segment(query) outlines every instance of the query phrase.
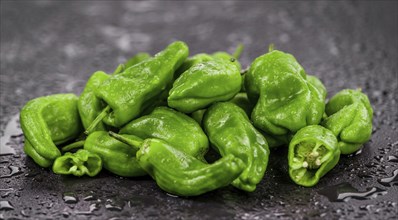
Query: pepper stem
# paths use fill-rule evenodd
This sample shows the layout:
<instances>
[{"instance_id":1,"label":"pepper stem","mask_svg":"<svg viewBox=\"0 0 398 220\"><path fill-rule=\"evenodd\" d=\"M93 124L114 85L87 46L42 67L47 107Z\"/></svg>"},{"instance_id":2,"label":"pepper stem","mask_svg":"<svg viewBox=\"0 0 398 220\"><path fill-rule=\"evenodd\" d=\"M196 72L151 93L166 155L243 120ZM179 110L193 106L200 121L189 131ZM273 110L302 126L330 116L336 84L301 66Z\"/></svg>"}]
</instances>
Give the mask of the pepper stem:
<instances>
[{"instance_id":1,"label":"pepper stem","mask_svg":"<svg viewBox=\"0 0 398 220\"><path fill-rule=\"evenodd\" d=\"M129 135L129 138L123 136L114 132L110 131L109 130L109 135L119 141L128 145L132 147L136 150L139 150L143 142L144 141L140 138L133 135Z\"/></svg>"},{"instance_id":2,"label":"pepper stem","mask_svg":"<svg viewBox=\"0 0 398 220\"><path fill-rule=\"evenodd\" d=\"M80 140L82 141L78 141L70 144L63 147L62 147L61 151L62 149L62 152L67 152L72 150L73 149L82 148L84 146L85 140Z\"/></svg>"},{"instance_id":3,"label":"pepper stem","mask_svg":"<svg viewBox=\"0 0 398 220\"><path fill-rule=\"evenodd\" d=\"M111 109L109 105L105 107L102 111L94 120L90 125L84 132L84 134L89 135L92 131L93 133L94 128L100 123L105 116L107 116L110 110Z\"/></svg>"},{"instance_id":4,"label":"pepper stem","mask_svg":"<svg viewBox=\"0 0 398 220\"><path fill-rule=\"evenodd\" d=\"M240 56L244 49L244 45L241 43L239 43L233 54L233 56L235 59L239 59Z\"/></svg>"},{"instance_id":5,"label":"pepper stem","mask_svg":"<svg viewBox=\"0 0 398 220\"><path fill-rule=\"evenodd\" d=\"M123 64L119 64L112 74L110 75L115 75L120 73L124 71L125 69L125 65Z\"/></svg>"},{"instance_id":6,"label":"pepper stem","mask_svg":"<svg viewBox=\"0 0 398 220\"><path fill-rule=\"evenodd\" d=\"M269 46L269 52L272 52L274 49L274 44L271 43Z\"/></svg>"}]
</instances>

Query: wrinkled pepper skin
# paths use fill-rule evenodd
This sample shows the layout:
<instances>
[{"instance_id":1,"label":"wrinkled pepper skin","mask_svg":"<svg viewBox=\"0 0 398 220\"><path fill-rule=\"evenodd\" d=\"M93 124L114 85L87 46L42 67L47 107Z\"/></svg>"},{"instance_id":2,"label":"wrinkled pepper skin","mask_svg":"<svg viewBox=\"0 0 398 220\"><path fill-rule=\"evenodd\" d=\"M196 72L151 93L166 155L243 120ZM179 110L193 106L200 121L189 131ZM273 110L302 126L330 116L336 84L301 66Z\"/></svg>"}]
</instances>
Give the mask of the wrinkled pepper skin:
<instances>
[{"instance_id":1,"label":"wrinkled pepper skin","mask_svg":"<svg viewBox=\"0 0 398 220\"><path fill-rule=\"evenodd\" d=\"M321 177L331 170L338 163L340 156L340 150L338 146L337 139L331 131L319 125L312 125L300 129L293 137L289 145L288 155L289 175L294 182L299 185L309 187L316 185L319 181Z\"/></svg>"},{"instance_id":2,"label":"wrinkled pepper skin","mask_svg":"<svg viewBox=\"0 0 398 220\"><path fill-rule=\"evenodd\" d=\"M267 141L269 148L272 149L278 148L278 147L286 145L287 146L292 138L292 136L291 134L287 135L270 135L264 132L260 131Z\"/></svg>"},{"instance_id":3,"label":"wrinkled pepper skin","mask_svg":"<svg viewBox=\"0 0 398 220\"><path fill-rule=\"evenodd\" d=\"M322 125L332 131L340 142L338 144L342 154L350 154L355 152L361 148L361 146L371 138L372 130L372 126L373 110L368 98L365 94L358 90L353 90L347 89L339 92L329 100L326 106L326 113L328 116L322 123Z\"/></svg>"},{"instance_id":4,"label":"wrinkled pepper skin","mask_svg":"<svg viewBox=\"0 0 398 220\"><path fill-rule=\"evenodd\" d=\"M157 54L153 57L132 66L121 73L112 76L95 89L95 95L100 98L108 104L112 110L103 120L106 124L115 127L120 127L140 115L145 108L149 106L154 99L156 100L161 93L172 83L174 72L183 62L188 56L189 50L186 44L180 41L178 41L171 44L164 50Z\"/></svg>"},{"instance_id":5,"label":"wrinkled pepper skin","mask_svg":"<svg viewBox=\"0 0 398 220\"><path fill-rule=\"evenodd\" d=\"M231 155L223 158L212 164L207 164L177 149L166 142L159 139L146 139L137 153L137 159L142 168L147 171L150 176L155 180L160 188L169 193L181 196L196 196L221 187L226 186L239 176L245 166L241 160Z\"/></svg>"},{"instance_id":6,"label":"wrinkled pepper skin","mask_svg":"<svg viewBox=\"0 0 398 220\"><path fill-rule=\"evenodd\" d=\"M254 107L254 106L249 100L246 93L244 92L239 92L239 93L235 95L236 96L229 101L235 104L244 110L248 116L250 116L252 111Z\"/></svg>"},{"instance_id":7,"label":"wrinkled pepper skin","mask_svg":"<svg viewBox=\"0 0 398 220\"><path fill-rule=\"evenodd\" d=\"M237 49L239 51L235 51L237 57L226 52L220 51L216 52L212 54L200 53L188 58L175 73L175 78L177 78L184 72L196 64L216 59L220 59L224 60L229 61L233 58L235 60L234 64L238 67L239 71L241 70L241 66L237 59L240 55L243 49L243 45L239 45Z\"/></svg>"},{"instance_id":8,"label":"wrinkled pepper skin","mask_svg":"<svg viewBox=\"0 0 398 220\"><path fill-rule=\"evenodd\" d=\"M84 149L94 153L100 156L103 162L103 167L107 170L117 175L125 177L132 177L143 176L147 173L141 168L136 159L136 149L111 137L106 131L97 131L90 134L87 138L84 144ZM123 135L126 137L135 138L128 135Z\"/></svg>"},{"instance_id":9,"label":"wrinkled pepper skin","mask_svg":"<svg viewBox=\"0 0 398 220\"><path fill-rule=\"evenodd\" d=\"M174 82L173 87L169 92L168 103L169 106L185 113L191 113L197 110L205 108L214 102L221 101L226 101L232 98L240 91L242 78L241 79L240 72L234 63L236 61L227 61L220 59L213 60L196 64L186 71Z\"/></svg>"},{"instance_id":10,"label":"wrinkled pepper skin","mask_svg":"<svg viewBox=\"0 0 398 220\"><path fill-rule=\"evenodd\" d=\"M276 78L275 83L279 84L279 80L276 76L289 73L294 75L298 75L305 79L306 75L305 71L303 68L291 54L286 53L277 50L273 50L255 59L250 66L249 71L245 75L245 89L251 102L256 103L260 95L262 87L264 87L266 82L271 83Z\"/></svg>"},{"instance_id":11,"label":"wrinkled pepper skin","mask_svg":"<svg viewBox=\"0 0 398 220\"><path fill-rule=\"evenodd\" d=\"M28 155L38 164L43 167L47 167L51 166L54 160L61 155L60 151L56 145L72 140L82 133L83 129L81 124L77 106L78 97L73 94L56 94L37 98L30 101L23 107L20 113L20 123L25 139L24 151Z\"/></svg>"},{"instance_id":12,"label":"wrinkled pepper skin","mask_svg":"<svg viewBox=\"0 0 398 220\"><path fill-rule=\"evenodd\" d=\"M228 102L221 103L221 102L212 105L206 112L203 121L203 125L206 132L213 147L220 153L222 157L232 155L240 159L245 163L246 167L239 177L232 182L232 185L240 189L250 192L254 191L257 185L262 179L266 170L270 151L266 140L261 133L254 128L245 112L235 104Z\"/></svg>"},{"instance_id":13,"label":"wrinkled pepper skin","mask_svg":"<svg viewBox=\"0 0 398 220\"><path fill-rule=\"evenodd\" d=\"M121 134L127 134L134 135L142 139L153 138L157 138L166 141L177 149L200 160L204 161L204 156L208 150L208 138L200 126L195 120L184 114L167 107L158 107L150 114L139 118L132 121L123 127L119 132Z\"/></svg>"},{"instance_id":14,"label":"wrinkled pepper skin","mask_svg":"<svg viewBox=\"0 0 398 220\"><path fill-rule=\"evenodd\" d=\"M191 118L192 118L200 125L202 125L202 120L205 113L207 109L202 109L198 110L190 114Z\"/></svg>"},{"instance_id":15,"label":"wrinkled pepper skin","mask_svg":"<svg viewBox=\"0 0 398 220\"><path fill-rule=\"evenodd\" d=\"M84 89L79 98L78 103L78 108L79 112L84 128L87 129L96 118L102 111L105 106L103 102L99 98L94 95L94 90L111 76L102 71L97 71L90 77ZM99 122L93 131L107 130L106 126L103 122Z\"/></svg>"},{"instance_id":16,"label":"wrinkled pepper skin","mask_svg":"<svg viewBox=\"0 0 398 220\"><path fill-rule=\"evenodd\" d=\"M59 157L55 160L52 168L54 173L58 174L67 175L72 175L79 176L87 175L91 177L96 176L102 169L102 162L101 158L97 155L86 150L82 149L74 153L67 152L63 156Z\"/></svg>"},{"instance_id":17,"label":"wrinkled pepper skin","mask_svg":"<svg viewBox=\"0 0 398 220\"><path fill-rule=\"evenodd\" d=\"M307 78L306 76L307 81L315 87L321 94L324 100L327 96L327 92L326 88L320 79L315 76L311 75L307 75Z\"/></svg>"},{"instance_id":18,"label":"wrinkled pepper skin","mask_svg":"<svg viewBox=\"0 0 398 220\"><path fill-rule=\"evenodd\" d=\"M183 63L178 69L175 74L175 78L178 78L182 73L186 71L190 68L196 64L212 60L215 58L210 55L211 54L202 53L200 53L186 59Z\"/></svg>"},{"instance_id":19,"label":"wrinkled pepper skin","mask_svg":"<svg viewBox=\"0 0 398 220\"><path fill-rule=\"evenodd\" d=\"M146 53L138 53L125 62L124 67L125 65L125 69L129 69L128 68L137 64L150 58L151 57L150 54Z\"/></svg>"},{"instance_id":20,"label":"wrinkled pepper skin","mask_svg":"<svg viewBox=\"0 0 398 220\"><path fill-rule=\"evenodd\" d=\"M325 107L325 100L322 93L313 85L306 81L306 75L304 70L292 55L275 50L257 58L253 62L245 79L247 83L246 90L252 101L258 99L251 115L251 118L255 126L270 135L285 135L296 132L300 129L308 125L319 124L322 118Z\"/></svg>"}]
</instances>

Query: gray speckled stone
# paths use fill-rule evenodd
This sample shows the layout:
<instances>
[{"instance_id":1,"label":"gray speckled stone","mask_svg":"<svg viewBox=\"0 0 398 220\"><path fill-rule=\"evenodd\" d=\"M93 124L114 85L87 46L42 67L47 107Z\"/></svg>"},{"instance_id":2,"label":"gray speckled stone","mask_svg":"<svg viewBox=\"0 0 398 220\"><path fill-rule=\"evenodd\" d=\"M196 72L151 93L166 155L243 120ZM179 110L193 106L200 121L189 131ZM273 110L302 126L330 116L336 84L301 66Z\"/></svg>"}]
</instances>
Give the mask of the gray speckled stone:
<instances>
[{"instance_id":1,"label":"gray speckled stone","mask_svg":"<svg viewBox=\"0 0 398 220\"><path fill-rule=\"evenodd\" d=\"M106 219L115 217L126 218L230 219L295 218L301 219L336 218L350 219L354 218L381 219L395 218L398 214L397 198L398 194L397 182L390 184L381 184L381 179L391 177L398 168L398 161L393 157L398 155L397 120L397 89L398 31L397 2L392 1L314 2L232 1L173 1L155 2L101 1L89 2L67 1L1 1L1 27L0 132L5 137L1 139L1 150L5 150L6 142L17 154L0 157L0 218L66 218L73 219L96 218ZM245 193L229 187L194 198L177 198L162 192L150 178L118 178L104 171L97 178L79 178L58 176L47 170L40 168L22 153L22 138L15 122L20 108L29 100L36 97L56 93L72 92L79 94L90 74L97 70L111 71L121 62L139 51L148 51L153 54L177 39L187 42L191 50L191 54L221 50L233 51L238 42L244 43L246 47L241 58L242 66L248 66L253 59L267 51L268 44L274 43L277 48L294 54L308 72L321 78L329 91L329 97L344 88L361 88L368 95L375 110L373 137L358 155L342 158L338 166L323 178L317 186L310 188L299 187L289 180L284 149L272 152L270 163L264 179L254 193ZM356 192L370 192L361 198L352 193L349 201L336 201L336 192ZM4 177L12 171L15 175Z\"/></svg>"}]
</instances>

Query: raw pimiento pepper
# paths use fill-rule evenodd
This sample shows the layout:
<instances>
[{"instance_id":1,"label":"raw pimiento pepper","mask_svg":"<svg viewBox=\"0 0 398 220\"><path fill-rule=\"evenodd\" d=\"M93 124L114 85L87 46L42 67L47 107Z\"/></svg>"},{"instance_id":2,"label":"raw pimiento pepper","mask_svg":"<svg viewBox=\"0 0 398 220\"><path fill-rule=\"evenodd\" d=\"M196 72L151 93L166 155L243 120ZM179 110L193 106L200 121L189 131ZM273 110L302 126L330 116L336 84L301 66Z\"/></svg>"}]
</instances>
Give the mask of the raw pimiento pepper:
<instances>
[{"instance_id":1,"label":"raw pimiento pepper","mask_svg":"<svg viewBox=\"0 0 398 220\"><path fill-rule=\"evenodd\" d=\"M175 74L175 78L177 78L184 72L196 64L216 59L223 59L228 61L232 58L236 60L234 63L238 68L240 72L241 66L238 60L242 51L243 51L243 45L239 44L235 51L232 55L226 52L220 51L216 52L212 54L200 53L188 58L184 62L176 72Z\"/></svg>"},{"instance_id":2,"label":"raw pimiento pepper","mask_svg":"<svg viewBox=\"0 0 398 220\"><path fill-rule=\"evenodd\" d=\"M150 114L134 120L125 125L119 132L121 134L127 134L134 135L142 139L153 138L157 138L166 141L174 147L200 160L204 161L204 156L208 150L208 139L199 124L195 120L184 114L176 111L167 107L158 107Z\"/></svg>"},{"instance_id":3,"label":"raw pimiento pepper","mask_svg":"<svg viewBox=\"0 0 398 220\"><path fill-rule=\"evenodd\" d=\"M322 93L313 85L306 80L306 74L304 70L292 55L276 50L272 51L259 57L252 63L245 79L247 93L251 101L257 102L252 113L251 118L255 126L270 135L285 135L296 132L300 129L308 125L319 124L323 115L325 106L325 100Z\"/></svg>"},{"instance_id":4,"label":"raw pimiento pepper","mask_svg":"<svg viewBox=\"0 0 398 220\"><path fill-rule=\"evenodd\" d=\"M331 131L319 125L312 125L300 129L293 137L289 145L288 155L289 175L294 182L299 185L308 187L313 186L319 182L320 178L328 172L338 163L340 156L340 150L338 146L337 139Z\"/></svg>"},{"instance_id":5,"label":"raw pimiento pepper","mask_svg":"<svg viewBox=\"0 0 398 220\"><path fill-rule=\"evenodd\" d=\"M164 50L154 56L131 67L119 74L113 75L94 90L96 95L109 105L110 109L110 113L103 118L104 123L114 127L120 127L138 116L144 109L150 105L152 101L157 99L160 94L172 83L174 71L183 63L189 53L187 45L182 42L178 41L171 44Z\"/></svg>"},{"instance_id":6,"label":"raw pimiento pepper","mask_svg":"<svg viewBox=\"0 0 398 220\"><path fill-rule=\"evenodd\" d=\"M328 116L322 123L322 125L330 130L335 134L339 141L338 144L342 154L350 154L360 149L362 145L370 139L372 131L372 126L373 110L367 96L359 90L346 89L339 92L329 100L326 106L326 113Z\"/></svg>"},{"instance_id":7,"label":"raw pimiento pepper","mask_svg":"<svg viewBox=\"0 0 398 220\"><path fill-rule=\"evenodd\" d=\"M98 122L94 122L100 114L108 113L103 111L106 106L104 102L99 98L95 95L94 90L111 76L102 71L97 71L90 77L84 89L79 98L78 102L78 106L79 112L82 122L87 134L94 131L101 130L107 130L107 126L103 123L101 118ZM129 67L134 65L147 59L151 56L146 53L139 53L133 57L124 64L120 64L113 73L113 75L119 74Z\"/></svg>"},{"instance_id":8,"label":"raw pimiento pepper","mask_svg":"<svg viewBox=\"0 0 398 220\"><path fill-rule=\"evenodd\" d=\"M84 145L84 149L94 153L100 156L103 162L103 165L105 169L117 175L125 177L133 177L146 175L146 172L141 168L136 159L137 148L132 147L112 137L105 131L97 131L90 134L85 141ZM128 135L123 135L123 136L136 141L142 142L142 140L134 136Z\"/></svg>"},{"instance_id":9,"label":"raw pimiento pepper","mask_svg":"<svg viewBox=\"0 0 398 220\"><path fill-rule=\"evenodd\" d=\"M242 160L245 164L245 168L238 178L233 181L232 185L240 189L250 192L254 191L257 185L262 179L268 163L269 151L267 142L261 133L254 128L245 112L241 108L231 102L215 103L207 110L203 120L203 125L206 132L213 147L224 157L232 155Z\"/></svg>"},{"instance_id":10,"label":"raw pimiento pepper","mask_svg":"<svg viewBox=\"0 0 398 220\"><path fill-rule=\"evenodd\" d=\"M244 110L248 116L250 116L252 111L254 107L254 106L249 100L246 93L244 92L240 92L234 96L229 102L231 102L235 104Z\"/></svg>"},{"instance_id":11,"label":"raw pimiento pepper","mask_svg":"<svg viewBox=\"0 0 398 220\"><path fill-rule=\"evenodd\" d=\"M166 142L159 139L146 139L137 153L137 160L140 165L157 183L160 188L169 193L182 196L195 196L227 185L237 178L243 170L245 166L243 162L239 158L229 155L219 160L212 164L207 164L177 149Z\"/></svg>"},{"instance_id":12,"label":"raw pimiento pepper","mask_svg":"<svg viewBox=\"0 0 398 220\"><path fill-rule=\"evenodd\" d=\"M24 151L28 155L38 164L43 167L49 167L57 157L62 156L56 145L64 143L77 137L83 131L77 107L77 96L73 94L56 94L37 98L29 101L22 109L20 113L20 123L25 139Z\"/></svg>"},{"instance_id":13,"label":"raw pimiento pepper","mask_svg":"<svg viewBox=\"0 0 398 220\"><path fill-rule=\"evenodd\" d=\"M102 71L97 71L91 76L87 82L85 87L79 98L78 103L78 108L79 112L84 128L87 129L93 122L102 111L105 106L103 102L99 98L94 95L94 89L100 85L111 76ZM101 121L89 132L100 130L106 130L106 125Z\"/></svg>"},{"instance_id":14,"label":"raw pimiento pepper","mask_svg":"<svg viewBox=\"0 0 398 220\"><path fill-rule=\"evenodd\" d=\"M169 106L185 113L191 113L197 110L205 108L214 102L221 101L226 101L232 98L240 91L242 78L241 77L239 69L233 63L236 61L232 60L215 59L212 60L196 64L183 73L174 83L172 88L169 93L168 102Z\"/></svg>"},{"instance_id":15,"label":"raw pimiento pepper","mask_svg":"<svg viewBox=\"0 0 398 220\"><path fill-rule=\"evenodd\" d=\"M81 149L74 153L67 152L63 156L59 157L55 160L52 168L53 172L57 174L68 175L82 176L86 174L91 177L95 176L101 171L102 167L102 161L100 157L96 154L83 149Z\"/></svg>"},{"instance_id":16,"label":"raw pimiento pepper","mask_svg":"<svg viewBox=\"0 0 398 220\"><path fill-rule=\"evenodd\" d=\"M176 70L174 78L176 79L184 72L196 64L212 60L215 58L210 55L211 54L202 53L198 53L200 54L195 54L195 55L186 59L180 67Z\"/></svg>"},{"instance_id":17,"label":"raw pimiento pepper","mask_svg":"<svg viewBox=\"0 0 398 220\"><path fill-rule=\"evenodd\" d=\"M325 98L326 100L327 92L327 91L324 85L320 79L315 76L311 75L307 75L306 80L316 88L317 88L317 89L321 94L324 100Z\"/></svg>"},{"instance_id":18,"label":"raw pimiento pepper","mask_svg":"<svg viewBox=\"0 0 398 220\"><path fill-rule=\"evenodd\" d=\"M146 53L138 53L125 62L125 69L129 69L128 68L137 64L150 58L151 57L150 54Z\"/></svg>"}]
</instances>

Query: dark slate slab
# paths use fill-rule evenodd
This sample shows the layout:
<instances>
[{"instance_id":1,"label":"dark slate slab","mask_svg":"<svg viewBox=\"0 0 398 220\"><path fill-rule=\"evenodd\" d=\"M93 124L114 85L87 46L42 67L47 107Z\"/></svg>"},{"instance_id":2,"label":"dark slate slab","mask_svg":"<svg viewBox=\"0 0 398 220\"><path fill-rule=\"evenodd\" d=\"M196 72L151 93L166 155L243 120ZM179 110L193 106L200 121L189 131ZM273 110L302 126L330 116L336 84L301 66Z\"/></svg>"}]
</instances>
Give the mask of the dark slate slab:
<instances>
[{"instance_id":1,"label":"dark slate slab","mask_svg":"<svg viewBox=\"0 0 398 220\"><path fill-rule=\"evenodd\" d=\"M397 215L398 190L397 185L398 162L397 113L397 48L398 31L397 2L389 1L285 2L262 1L167 1L161 2L95 1L89 2L67 1L1 1L1 50L0 110L1 152L15 151L15 155L0 156L0 219L24 219L59 218L80 219L91 218L110 219L122 218L232 219L294 218L301 219L350 219L354 218L375 219L394 219ZM241 41L246 47L241 59L243 66L248 66L253 59L267 51L268 44L274 43L277 48L294 54L308 72L322 78L329 92L329 97L344 88L362 88L368 95L375 110L373 137L357 155L342 158L339 164L313 188L303 188L292 183L287 174L286 153L283 149L273 152L266 175L254 193L245 193L229 187L194 198L180 198L169 195L160 190L150 178L120 178L104 171L97 178L79 178L58 176L48 170L40 168L22 152L22 137L17 122L19 110L29 99L49 94L71 92L79 94L90 74L97 70L112 71L118 64L139 51L157 52L171 42L178 39L188 42L192 53L222 50L233 51L236 45Z\"/></svg>"}]
</instances>

